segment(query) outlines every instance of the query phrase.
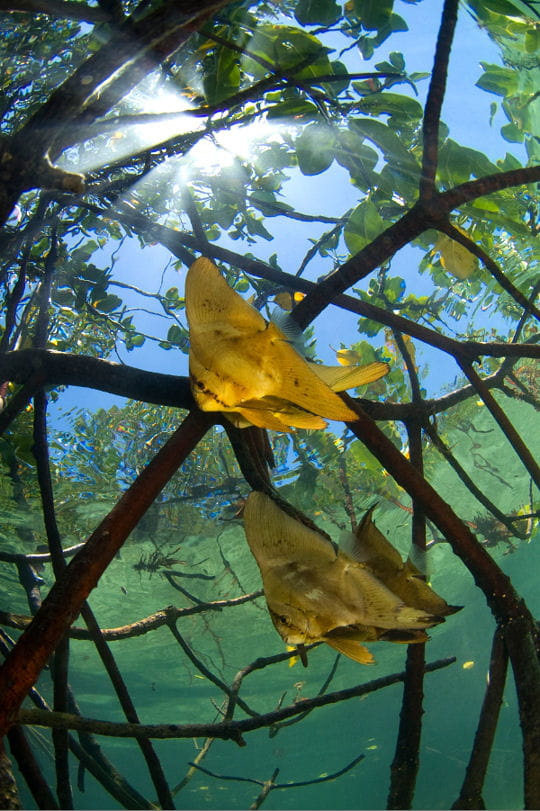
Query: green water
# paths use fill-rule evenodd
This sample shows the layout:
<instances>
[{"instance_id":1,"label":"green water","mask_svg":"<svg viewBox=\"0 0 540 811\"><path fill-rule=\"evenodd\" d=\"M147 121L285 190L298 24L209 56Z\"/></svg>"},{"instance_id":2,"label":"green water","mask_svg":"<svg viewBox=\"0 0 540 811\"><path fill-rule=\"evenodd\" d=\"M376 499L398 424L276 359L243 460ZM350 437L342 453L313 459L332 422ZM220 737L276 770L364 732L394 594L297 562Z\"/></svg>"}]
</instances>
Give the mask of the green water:
<instances>
[{"instance_id":1,"label":"green water","mask_svg":"<svg viewBox=\"0 0 540 811\"><path fill-rule=\"evenodd\" d=\"M206 809L249 808L262 789L258 783L223 779L234 776L263 783L279 768L276 784L309 781L338 771L363 753L364 759L338 779L309 786L273 789L265 799L264 808L370 809L386 808L391 763L394 758L402 695L401 683L362 697L317 709L301 721L282 728L272 737L266 728L246 735L244 748L231 741L215 740L201 764L218 778L199 771L175 797L177 808ZM473 741L484 691L495 624L482 593L447 543L437 543L429 553L430 584L451 604L463 605L462 610L431 630L426 650L427 662L456 656L455 664L425 675L423 724L414 808L449 808L458 795ZM142 723L214 722L226 696L189 661L165 625L142 636L110 643ZM271 623L262 597L255 602L179 619L178 629L202 663L229 685L237 672L255 659L283 652L285 647ZM169 537L166 551L180 561L169 568L207 575L214 579L176 579L201 601L232 598L261 587L258 569L247 547L240 520L224 521L217 515L209 533ZM148 525L133 534L91 595L90 603L103 629L131 623L173 604L180 608L193 604L158 571L153 573L135 567L156 549ZM264 713L318 693L336 660L336 653L323 644L309 653L309 667L281 662L246 676L240 695L255 712ZM523 803L521 741L513 682L510 670L483 798L488 808L521 808ZM477 465L476 478L505 511L527 501L528 481L484 411L479 409L472 431L456 430L454 452L466 454L477 431L493 431L494 442L483 443L481 469ZM72 640L69 680L83 716L122 723L124 717L91 641ZM514 551L503 542L489 550L534 613L540 611L537 576L540 559L538 538L525 541L513 539ZM381 642L369 646L377 663L365 667L341 656L328 692L350 687L405 669L406 646ZM100 738L103 751L132 785L152 802L156 794L138 746L132 739ZM205 739L153 741L172 789L181 782ZM469 521L481 511L445 464L432 467L430 478L447 500ZM376 523L406 556L410 517L406 509L381 505L375 512ZM71 759L75 808L120 808L88 772L84 776L84 791L77 784L77 760ZM17 585L13 566L1 565L3 594L11 594L10 610L27 613L23 592ZM38 758L51 786L55 780L49 731L35 729L30 740L39 737ZM51 674L44 671L37 688L52 705ZM340 538L335 526L324 514L316 516L320 526ZM513 406L513 419L529 419L528 407ZM21 778L21 794L26 808L36 807ZM43 573L47 585L53 582L49 565ZM367 494L358 491L354 496L363 503Z\"/></svg>"}]
</instances>

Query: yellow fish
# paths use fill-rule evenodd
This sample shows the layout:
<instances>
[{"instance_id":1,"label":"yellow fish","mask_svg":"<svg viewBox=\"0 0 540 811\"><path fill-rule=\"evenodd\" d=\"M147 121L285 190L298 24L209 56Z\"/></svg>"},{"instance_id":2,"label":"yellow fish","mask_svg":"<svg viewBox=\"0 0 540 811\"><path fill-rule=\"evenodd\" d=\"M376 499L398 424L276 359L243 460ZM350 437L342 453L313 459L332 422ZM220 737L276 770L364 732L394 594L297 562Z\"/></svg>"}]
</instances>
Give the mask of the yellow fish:
<instances>
[{"instance_id":1,"label":"yellow fish","mask_svg":"<svg viewBox=\"0 0 540 811\"><path fill-rule=\"evenodd\" d=\"M238 428L250 425L282 431L289 431L294 428L325 428L324 418L342 421L355 421L356 415L335 392L358 386L378 379L388 372L388 364L377 362L356 368L329 367L307 362L293 347L276 324L269 322L230 287L212 262L201 256L189 269L186 279L186 310L190 333L190 381L195 400L203 411L222 411Z\"/></svg>"},{"instance_id":2,"label":"yellow fish","mask_svg":"<svg viewBox=\"0 0 540 811\"><path fill-rule=\"evenodd\" d=\"M356 561L341 549L337 549L327 538L286 513L265 493L254 491L248 497L244 510L244 525L248 543L261 571L265 596L272 622L286 644L298 646L301 653L304 645L322 641L354 660L366 664L373 662L372 654L358 642L384 639L397 642L421 642L428 638L423 630L443 621L443 616L421 606L409 605L372 572L367 564Z\"/></svg>"}]
</instances>

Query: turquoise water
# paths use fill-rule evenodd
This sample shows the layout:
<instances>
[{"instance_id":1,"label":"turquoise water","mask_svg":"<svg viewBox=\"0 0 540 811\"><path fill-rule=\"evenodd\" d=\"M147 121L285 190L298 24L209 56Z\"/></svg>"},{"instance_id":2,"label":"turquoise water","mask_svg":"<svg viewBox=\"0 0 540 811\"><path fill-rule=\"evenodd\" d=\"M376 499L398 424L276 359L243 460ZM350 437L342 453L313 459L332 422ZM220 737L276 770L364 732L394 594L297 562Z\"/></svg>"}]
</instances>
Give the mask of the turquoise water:
<instances>
[{"instance_id":1,"label":"turquoise water","mask_svg":"<svg viewBox=\"0 0 540 811\"><path fill-rule=\"evenodd\" d=\"M365 696L315 710L299 722L282 728L272 737L266 728L245 735L246 747L216 739L200 764L218 777L198 771L175 797L177 808L249 808L258 796L262 785L278 769L277 784L312 780L338 771L363 753L364 759L338 779L309 786L273 789L264 801L264 808L363 809L386 808L391 763L394 756L403 688L399 683ZM437 543L428 555L432 587L450 603L464 608L431 631L426 650L427 662L455 656L455 664L425 675L423 727L414 808L449 808L458 795L474 737L485 686L494 624L483 595L447 544ZM166 625L141 636L110 643L142 723L215 722L225 694L189 662ZM271 623L262 597L255 602L183 618L178 623L179 631L205 666L229 685L238 671L257 658L284 652L284 645ZM179 546L172 569L207 575L213 579L179 579L175 581L203 601L236 597L260 588L259 572L246 544L241 522L216 519L209 534L168 538L170 552ZM104 575L89 601L103 629L131 623L171 604L182 607L192 603L172 586L162 573L134 568L156 551L152 539L137 531ZM256 712L263 713L318 693L335 663L336 653L323 644L309 653L309 667L281 662L246 676L240 695ZM521 742L514 688L510 671L484 792L486 808L522 808ZM124 718L91 641L71 641L70 683L84 716L121 722ZM491 551L534 613L540 611L537 577L540 555L537 537L526 541L513 540L515 552L502 542ZM404 669L407 646L380 642L369 646L377 662L368 667L340 657L329 691L351 687ZM521 491L525 501L528 485L512 455L499 440L482 447L483 462L476 481L494 479L495 463L511 486L498 485L491 493L502 509L511 509ZM103 751L139 792L153 802L156 795L137 744L131 740L100 737ZM153 742L171 789L178 785L205 743L203 738ZM77 762L73 759L72 778L76 808L120 808L88 773L84 778L84 791L77 787ZM409 513L395 506L375 511L375 521L406 555ZM432 482L468 518L480 512L442 464L431 471ZM55 784L49 732L40 728L39 759L51 785ZM10 568L3 566L3 584L14 596L11 609L25 613L24 601ZM477 430L491 430L490 417L480 408L472 432L463 430L459 441L464 450ZM50 675L45 671L37 687L52 704ZM315 518L336 537L336 526L323 515ZM528 408L518 405L512 418L528 418ZM35 807L21 780L24 807ZM50 568L42 574L51 583Z\"/></svg>"}]
</instances>

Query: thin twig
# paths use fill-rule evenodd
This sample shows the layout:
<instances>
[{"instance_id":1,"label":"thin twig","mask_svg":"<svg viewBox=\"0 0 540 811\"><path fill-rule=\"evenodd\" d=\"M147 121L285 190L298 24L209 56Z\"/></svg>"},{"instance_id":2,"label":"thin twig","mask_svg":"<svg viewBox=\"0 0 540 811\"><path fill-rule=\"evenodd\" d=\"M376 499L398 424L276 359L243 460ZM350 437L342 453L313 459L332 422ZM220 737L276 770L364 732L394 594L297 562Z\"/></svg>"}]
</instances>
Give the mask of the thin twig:
<instances>
[{"instance_id":1,"label":"thin twig","mask_svg":"<svg viewBox=\"0 0 540 811\"><path fill-rule=\"evenodd\" d=\"M135 724L109 722L73 715L20 708L15 721L20 723L49 727L60 727L88 731L107 736L127 738L146 737L162 739L209 737L234 740L242 745L242 735L254 730L266 727L311 709L345 701L351 698L367 694L401 682L405 677L405 671L382 677L367 683L310 699L303 699L292 705L250 718L217 723L175 724ZM432 672L455 663L455 656L426 664L425 672Z\"/></svg>"},{"instance_id":2,"label":"thin twig","mask_svg":"<svg viewBox=\"0 0 540 811\"><path fill-rule=\"evenodd\" d=\"M458 360L463 371L476 390L493 417L496 421L512 447L521 460L526 469L536 484L540 489L540 467L527 444L518 433L504 411L495 399L480 377L474 370L471 364Z\"/></svg>"},{"instance_id":3,"label":"thin twig","mask_svg":"<svg viewBox=\"0 0 540 811\"><path fill-rule=\"evenodd\" d=\"M420 198L427 202L435 195L435 179L438 163L438 147L441 110L445 95L449 59L457 18L458 0L445 0L438 36L431 79L424 112L423 123L423 149L422 170L419 188Z\"/></svg>"},{"instance_id":4,"label":"thin twig","mask_svg":"<svg viewBox=\"0 0 540 811\"><path fill-rule=\"evenodd\" d=\"M52 587L30 626L24 631L10 655L0 669L0 692L4 697L0 709L0 733L5 733L13 721L19 706L57 645L68 629L83 603L133 528L187 456L212 425L212 417L197 411L190 414L126 492L73 559L61 577Z\"/></svg>"},{"instance_id":5,"label":"thin twig","mask_svg":"<svg viewBox=\"0 0 540 811\"><path fill-rule=\"evenodd\" d=\"M525 533L517 527L513 519L506 516L476 483L459 462L446 444L442 439L434 426L428 423L424 426L424 430L428 435L436 448L440 452L455 471L465 486L483 506L503 524L509 529L512 534L522 539L526 537Z\"/></svg>"},{"instance_id":6,"label":"thin twig","mask_svg":"<svg viewBox=\"0 0 540 811\"><path fill-rule=\"evenodd\" d=\"M439 226L439 230L443 232L449 237L464 247L482 262L488 271L499 284L524 310L526 315L530 314L540 321L540 310L535 306L533 298L528 299L507 277L505 273L483 248L449 222Z\"/></svg>"},{"instance_id":7,"label":"thin twig","mask_svg":"<svg viewBox=\"0 0 540 811\"><path fill-rule=\"evenodd\" d=\"M145 634L179 619L206 611L221 611L224 607L237 606L255 600L263 594L262 588L254 592L235 598L204 603L184 608L178 608L174 606L169 606L142 619L126 625L107 629L101 629L102 636L108 641L116 641ZM21 630L25 629L33 621L31 617L0 611L0 624ZM69 631L70 638L77 639L91 639L88 629L72 626Z\"/></svg>"}]
</instances>

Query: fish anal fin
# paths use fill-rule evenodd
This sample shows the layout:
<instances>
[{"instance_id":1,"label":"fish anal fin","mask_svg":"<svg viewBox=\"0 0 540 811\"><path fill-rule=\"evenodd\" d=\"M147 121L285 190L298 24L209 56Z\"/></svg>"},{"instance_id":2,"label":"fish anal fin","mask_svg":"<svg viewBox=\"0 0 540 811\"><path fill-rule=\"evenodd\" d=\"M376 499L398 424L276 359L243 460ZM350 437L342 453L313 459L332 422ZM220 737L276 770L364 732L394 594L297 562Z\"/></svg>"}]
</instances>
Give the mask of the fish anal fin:
<instances>
[{"instance_id":1,"label":"fish anal fin","mask_svg":"<svg viewBox=\"0 0 540 811\"><path fill-rule=\"evenodd\" d=\"M351 638L342 636L336 636L332 637L325 637L324 642L340 653L357 662L365 665L374 664L374 658L368 649L357 641Z\"/></svg>"}]
</instances>

